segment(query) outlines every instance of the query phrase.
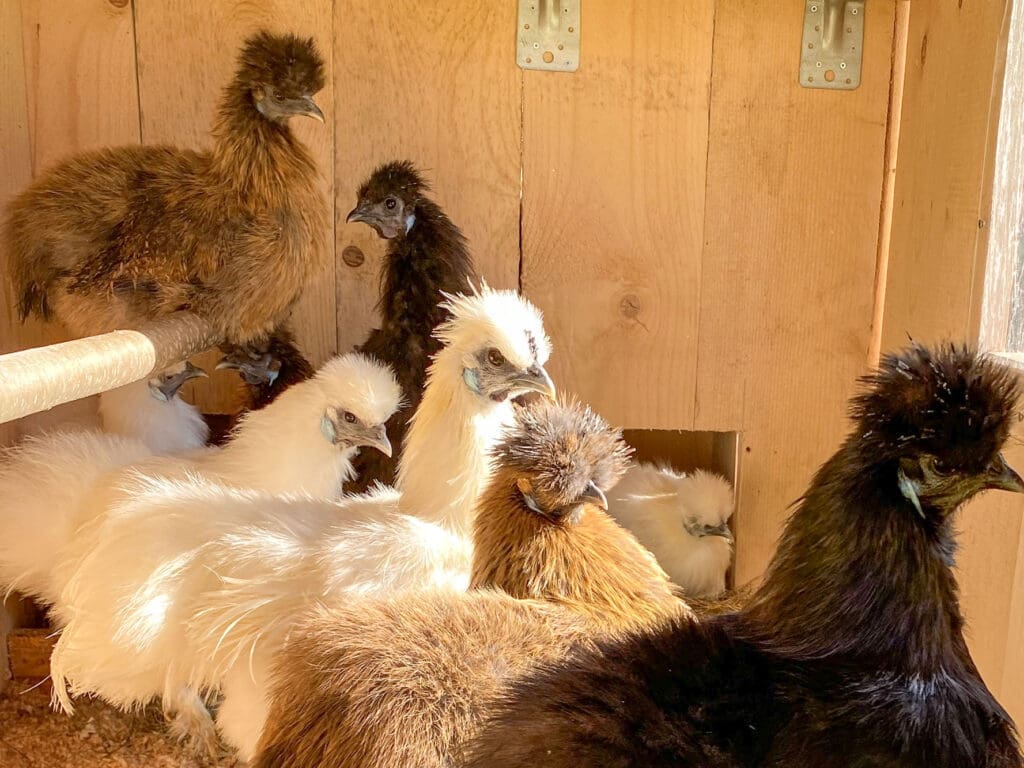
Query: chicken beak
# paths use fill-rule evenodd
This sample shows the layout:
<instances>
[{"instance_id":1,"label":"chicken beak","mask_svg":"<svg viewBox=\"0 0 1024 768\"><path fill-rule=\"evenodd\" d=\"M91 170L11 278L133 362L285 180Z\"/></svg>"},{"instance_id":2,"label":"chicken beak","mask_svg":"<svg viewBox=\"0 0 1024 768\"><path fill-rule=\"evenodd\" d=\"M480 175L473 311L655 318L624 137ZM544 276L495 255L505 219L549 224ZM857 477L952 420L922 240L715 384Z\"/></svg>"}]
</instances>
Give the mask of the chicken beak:
<instances>
[{"instance_id":1,"label":"chicken beak","mask_svg":"<svg viewBox=\"0 0 1024 768\"><path fill-rule=\"evenodd\" d=\"M322 123L325 123L325 116L321 110L311 97L303 97L299 102L299 107L297 113L303 115L310 117L317 120Z\"/></svg>"},{"instance_id":2,"label":"chicken beak","mask_svg":"<svg viewBox=\"0 0 1024 768\"><path fill-rule=\"evenodd\" d=\"M1007 464L1001 453L986 474L985 481L985 488L1003 490L1020 493L1024 493L1024 481L1016 471Z\"/></svg>"},{"instance_id":3,"label":"chicken beak","mask_svg":"<svg viewBox=\"0 0 1024 768\"><path fill-rule=\"evenodd\" d=\"M156 385L155 389L159 391L165 401L169 402L175 396L186 381L195 378L205 378L209 376L205 371L189 362L186 362L184 368L178 373L165 379Z\"/></svg>"},{"instance_id":4,"label":"chicken beak","mask_svg":"<svg viewBox=\"0 0 1024 768\"><path fill-rule=\"evenodd\" d=\"M364 444L367 447L375 448L389 458L393 456L393 449L386 433L386 429L384 425L378 425L366 438Z\"/></svg>"},{"instance_id":5,"label":"chicken beak","mask_svg":"<svg viewBox=\"0 0 1024 768\"><path fill-rule=\"evenodd\" d=\"M519 374L510 382L513 388L531 392L536 392L553 401L556 399L556 391L554 382L544 368L539 365L535 365Z\"/></svg>"},{"instance_id":6,"label":"chicken beak","mask_svg":"<svg viewBox=\"0 0 1024 768\"><path fill-rule=\"evenodd\" d=\"M724 522L717 526L706 526L702 532L704 536L716 536L724 538L731 542L733 539L732 533L727 523Z\"/></svg>"},{"instance_id":7,"label":"chicken beak","mask_svg":"<svg viewBox=\"0 0 1024 768\"><path fill-rule=\"evenodd\" d=\"M597 506L604 510L608 510L608 504L607 499L603 491L590 481L580 499L581 502L586 502Z\"/></svg>"},{"instance_id":8,"label":"chicken beak","mask_svg":"<svg viewBox=\"0 0 1024 768\"><path fill-rule=\"evenodd\" d=\"M352 223L356 222L369 223L367 220L367 213L365 209L362 205L359 205L348 214L346 218L346 223Z\"/></svg>"}]
</instances>

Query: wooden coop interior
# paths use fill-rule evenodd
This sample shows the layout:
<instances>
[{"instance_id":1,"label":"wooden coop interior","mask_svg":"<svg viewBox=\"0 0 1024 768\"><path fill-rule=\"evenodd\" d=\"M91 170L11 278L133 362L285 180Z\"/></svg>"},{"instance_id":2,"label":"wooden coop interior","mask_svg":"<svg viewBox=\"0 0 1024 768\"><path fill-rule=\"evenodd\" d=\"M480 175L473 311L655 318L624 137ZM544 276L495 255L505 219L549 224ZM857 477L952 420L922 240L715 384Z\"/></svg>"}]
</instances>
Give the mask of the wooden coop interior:
<instances>
[{"instance_id":1,"label":"wooden coop interior","mask_svg":"<svg viewBox=\"0 0 1024 768\"><path fill-rule=\"evenodd\" d=\"M0 203L5 203L55 160L84 149L141 142L204 147L219 90L232 72L234 52L243 36L259 26L312 34L326 56L328 83L317 99L328 120L295 125L321 165L334 206L333 261L306 291L293 322L300 346L316 363L354 347L373 325L383 244L368 227L344 223L360 181L381 161L408 157L427 171L436 198L467 236L481 272L493 286L518 288L543 310L554 351L548 368L562 392L574 394L626 431L639 456L716 469L736 482L734 583L743 585L761 576L792 504L846 432L845 401L879 353L914 340L963 339L1006 353L1014 264L990 255L994 241L1019 239L1021 189L1004 200L1003 190L1021 161L1024 132L1008 131L1016 90L1003 73L1020 66L1020 15L1009 0L869 0L865 8L861 80L855 89L806 88L798 76L806 0L582 0L580 67L573 73L524 70L516 62L516 0L214 0L6 0L0 6ZM1019 722L1024 719L1024 503L1009 494L989 493L962 512L959 569L972 652L990 688ZM96 423L91 397L1 426L4 442L66 422ZM64 340L60 327L18 322L10 300L0 318L0 351L10 352ZM212 414L231 410L237 378L223 371L188 388L187 396ZM32 621L11 598L7 626ZM1024 466L1024 449L1014 443L1009 462Z\"/></svg>"}]
</instances>

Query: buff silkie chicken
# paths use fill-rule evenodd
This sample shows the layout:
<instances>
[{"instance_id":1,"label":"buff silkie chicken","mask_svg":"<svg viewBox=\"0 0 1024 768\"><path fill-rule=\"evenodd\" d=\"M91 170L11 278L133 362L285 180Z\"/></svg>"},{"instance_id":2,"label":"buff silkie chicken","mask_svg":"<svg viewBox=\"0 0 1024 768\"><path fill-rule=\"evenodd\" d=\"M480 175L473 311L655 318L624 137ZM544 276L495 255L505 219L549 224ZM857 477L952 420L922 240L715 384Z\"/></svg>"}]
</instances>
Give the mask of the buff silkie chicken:
<instances>
[{"instance_id":1,"label":"buff silkie chicken","mask_svg":"<svg viewBox=\"0 0 1024 768\"><path fill-rule=\"evenodd\" d=\"M493 478L479 500L474 536L473 575L471 591L411 590L396 594L353 597L350 602L317 611L293 632L288 645L277 655L273 707L255 764L260 768L353 768L357 766L439 768L450 765L507 683L598 639L622 635L688 613L688 608L648 551L605 513L606 495L626 467L628 452L620 433L587 408L574 404L538 404L517 413L517 421L495 449Z\"/></svg>"},{"instance_id":2,"label":"buff silkie chicken","mask_svg":"<svg viewBox=\"0 0 1024 768\"><path fill-rule=\"evenodd\" d=\"M716 598L725 591L727 574L732 558L732 534L728 524L734 508L734 498L732 486L721 476L701 470L688 474L645 462L633 465L609 497L609 512L650 550L675 583L682 587L687 597Z\"/></svg>"},{"instance_id":3,"label":"buff silkie chicken","mask_svg":"<svg viewBox=\"0 0 1024 768\"><path fill-rule=\"evenodd\" d=\"M471 547L468 539L477 497L490 475L489 450L513 416L512 398L531 390L553 395L553 386L543 367L550 351L539 312L512 292L484 289L477 295L453 298L447 303L452 319L438 330L444 346L431 365L427 389L407 435L397 490L384 488L337 502L233 488L208 477L161 477L150 472L122 480L117 496L81 539L93 542L63 595L68 610L52 664L55 694L68 707L68 692L95 692L121 707L132 707L159 693L172 702L184 690L219 689L223 695L216 722L226 740L245 758L252 756L265 720L269 662L298 618L314 606L346 603L352 595L419 585L465 590L469 580ZM247 415L247 420L268 418L302 383L284 392L270 407Z\"/></svg>"},{"instance_id":4,"label":"buff silkie chicken","mask_svg":"<svg viewBox=\"0 0 1024 768\"><path fill-rule=\"evenodd\" d=\"M474 768L545 766L552 768L662 767L753 768L1020 768L1022 759L1014 724L983 682L967 648L954 568L958 508L985 488L1024 492L1024 482L1000 454L1018 410L1018 375L992 360L951 344L933 349L917 346L887 357L851 405L853 428L840 449L820 468L787 525L764 582L743 609L698 623L685 620L601 646L516 683L495 716L478 732L464 765Z\"/></svg>"},{"instance_id":5,"label":"buff silkie chicken","mask_svg":"<svg viewBox=\"0 0 1024 768\"><path fill-rule=\"evenodd\" d=\"M349 354L328 362L313 378L291 388L267 408L246 415L226 447L203 449L176 456L154 456L142 441L96 432L69 432L28 439L7 454L0 471L0 585L34 596L50 607L52 623L63 631L51 664L55 681L69 669L82 669L83 690L93 690L115 702L141 704L158 695L182 731L197 732L207 743L213 727L200 700L183 686L166 692L160 676L146 675L153 662L141 648L134 655L126 651L114 627L119 595L127 601L147 574L137 572L146 562L171 563L183 553L181 537L189 537L193 547L203 543L204 527L217 524L213 509L195 508L195 519L172 518L162 521L168 528L180 522L179 539L169 533L150 536L142 522L122 510L139 485L209 482L229 493L291 494L297 498L334 498L351 471L351 458L361 446L390 452L384 425L398 405L401 393L389 368L360 354ZM72 706L59 686L54 692L68 710Z\"/></svg>"},{"instance_id":6,"label":"buff silkie chicken","mask_svg":"<svg viewBox=\"0 0 1024 768\"><path fill-rule=\"evenodd\" d=\"M101 149L69 158L47 171L10 203L0 237L21 317L33 313L43 319L56 318L77 335L91 335L131 326L180 310L189 310L208 320L217 335L233 346L260 342L289 316L307 281L326 264L328 208L314 159L289 129L290 118L303 115L323 121L323 115L311 97L325 85L323 61L312 39L263 32L250 36L239 51L236 74L225 89L214 125L212 149L204 152L148 145Z\"/></svg>"}]
</instances>

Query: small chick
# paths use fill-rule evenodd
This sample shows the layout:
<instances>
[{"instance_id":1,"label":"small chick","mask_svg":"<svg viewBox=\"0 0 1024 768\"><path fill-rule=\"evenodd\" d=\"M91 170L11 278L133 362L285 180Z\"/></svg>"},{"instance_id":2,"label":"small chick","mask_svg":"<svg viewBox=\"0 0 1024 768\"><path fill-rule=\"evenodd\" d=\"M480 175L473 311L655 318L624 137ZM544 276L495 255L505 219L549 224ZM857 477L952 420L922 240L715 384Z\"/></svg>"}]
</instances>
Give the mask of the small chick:
<instances>
[{"instance_id":1,"label":"small chick","mask_svg":"<svg viewBox=\"0 0 1024 768\"><path fill-rule=\"evenodd\" d=\"M699 469L689 475L648 463L638 463L631 467L610 498L609 513L637 536L638 540L652 552L673 581L681 587L687 596L712 599L722 594L726 586L726 575L732 559L732 534L727 523L734 510L733 488L723 477Z\"/></svg>"},{"instance_id":2,"label":"small chick","mask_svg":"<svg viewBox=\"0 0 1024 768\"><path fill-rule=\"evenodd\" d=\"M619 433L586 407L547 404L519 411L515 425L495 450L495 472L478 505L474 541L473 592L426 590L352 599L333 608L317 610L277 656L273 705L256 763L257 768L310 767L441 768L453 765L461 749L508 683L569 654L576 645L591 646L600 637L619 636L689 613L650 554L604 513L605 495L624 470L629 452Z\"/></svg>"},{"instance_id":3,"label":"small chick","mask_svg":"<svg viewBox=\"0 0 1024 768\"><path fill-rule=\"evenodd\" d=\"M409 419L419 404L426 381L426 370L431 359L440 349L441 343L433 334L436 327L451 317L441 302L442 296L469 292L477 277L463 235L436 203L427 196L429 185L409 161L389 163L378 168L360 188L357 205L346 221L366 223L388 242L387 253L381 269L381 293L378 305L381 316L381 327L374 330L359 350L392 365L402 389L407 404L388 423L389 435L396 446L402 446ZM362 492L376 482L394 484L398 455L388 458L369 452L356 459L356 480L345 487L348 492Z\"/></svg>"},{"instance_id":4,"label":"small chick","mask_svg":"<svg viewBox=\"0 0 1024 768\"><path fill-rule=\"evenodd\" d=\"M205 318L226 342L242 345L261 340L287 318L307 281L327 262L325 239L328 211L313 158L289 130L289 119L297 114L324 119L311 97L324 86L323 62L312 39L258 32L246 40L239 54L236 74L225 90L213 130L213 149L204 153L165 146L134 146L104 149L74 156L46 172L10 204L0 237L22 319L32 312L43 319L57 318L76 334L90 335L132 326L175 311L189 310Z\"/></svg>"},{"instance_id":5,"label":"small chick","mask_svg":"<svg viewBox=\"0 0 1024 768\"><path fill-rule=\"evenodd\" d=\"M186 361L170 368L153 377L102 393L99 398L99 415L105 432L141 440L154 455L173 454L200 448L205 445L209 435L209 429L198 409L177 396L181 386L190 379L207 375L203 370Z\"/></svg>"}]
</instances>

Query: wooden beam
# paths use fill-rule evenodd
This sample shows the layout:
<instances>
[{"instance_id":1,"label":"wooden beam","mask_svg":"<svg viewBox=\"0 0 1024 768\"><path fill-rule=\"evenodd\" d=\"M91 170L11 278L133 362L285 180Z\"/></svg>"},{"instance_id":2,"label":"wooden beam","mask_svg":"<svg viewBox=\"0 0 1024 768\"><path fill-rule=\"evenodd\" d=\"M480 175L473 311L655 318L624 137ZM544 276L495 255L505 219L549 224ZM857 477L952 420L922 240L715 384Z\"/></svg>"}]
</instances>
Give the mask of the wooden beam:
<instances>
[{"instance_id":1,"label":"wooden beam","mask_svg":"<svg viewBox=\"0 0 1024 768\"><path fill-rule=\"evenodd\" d=\"M105 334L12 353L0 357L0 390L5 394L0 400L0 423L15 419L137 381L206 349L218 342L207 323L194 315L182 313L148 325L138 330L121 330Z\"/></svg>"}]
</instances>

